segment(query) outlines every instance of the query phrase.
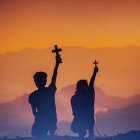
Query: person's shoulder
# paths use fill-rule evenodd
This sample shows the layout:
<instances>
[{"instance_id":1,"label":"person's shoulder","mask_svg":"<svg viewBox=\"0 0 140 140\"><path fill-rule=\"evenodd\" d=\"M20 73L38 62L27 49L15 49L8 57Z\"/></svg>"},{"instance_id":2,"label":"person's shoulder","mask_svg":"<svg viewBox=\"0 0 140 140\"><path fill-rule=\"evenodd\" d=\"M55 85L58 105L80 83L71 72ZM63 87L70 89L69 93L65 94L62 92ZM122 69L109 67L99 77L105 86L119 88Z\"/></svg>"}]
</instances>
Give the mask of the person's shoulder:
<instances>
[{"instance_id":1,"label":"person's shoulder","mask_svg":"<svg viewBox=\"0 0 140 140\"><path fill-rule=\"evenodd\" d=\"M76 97L75 93L71 98L72 99Z\"/></svg>"},{"instance_id":2,"label":"person's shoulder","mask_svg":"<svg viewBox=\"0 0 140 140\"><path fill-rule=\"evenodd\" d=\"M28 100L30 104L34 104L34 103L37 99L37 91L33 91L35 92L32 92L29 96Z\"/></svg>"},{"instance_id":3,"label":"person's shoulder","mask_svg":"<svg viewBox=\"0 0 140 140\"><path fill-rule=\"evenodd\" d=\"M57 89L56 85L51 83L47 88L48 89L52 89L57 90Z\"/></svg>"},{"instance_id":4,"label":"person's shoulder","mask_svg":"<svg viewBox=\"0 0 140 140\"><path fill-rule=\"evenodd\" d=\"M33 92L29 94L29 99L34 98L37 96L37 90L33 91Z\"/></svg>"},{"instance_id":5,"label":"person's shoulder","mask_svg":"<svg viewBox=\"0 0 140 140\"><path fill-rule=\"evenodd\" d=\"M76 99L76 95L73 95L71 98L71 102L72 102Z\"/></svg>"}]
</instances>

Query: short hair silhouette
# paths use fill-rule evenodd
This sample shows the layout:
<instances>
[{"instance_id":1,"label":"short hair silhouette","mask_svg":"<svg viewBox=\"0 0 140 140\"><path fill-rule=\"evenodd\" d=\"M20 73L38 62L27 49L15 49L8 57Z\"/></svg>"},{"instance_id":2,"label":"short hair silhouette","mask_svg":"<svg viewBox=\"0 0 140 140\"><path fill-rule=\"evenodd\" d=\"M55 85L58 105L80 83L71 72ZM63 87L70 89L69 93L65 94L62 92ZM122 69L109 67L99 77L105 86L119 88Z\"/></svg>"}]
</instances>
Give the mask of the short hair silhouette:
<instances>
[{"instance_id":1,"label":"short hair silhouette","mask_svg":"<svg viewBox=\"0 0 140 140\"><path fill-rule=\"evenodd\" d=\"M33 77L34 79L34 81L37 87L44 87L46 85L47 73L43 72L36 72Z\"/></svg>"},{"instance_id":2,"label":"short hair silhouette","mask_svg":"<svg viewBox=\"0 0 140 140\"><path fill-rule=\"evenodd\" d=\"M47 76L47 73L40 71L42 72L36 72L33 77L34 77L34 80L37 81L39 79L44 79L45 78L46 80Z\"/></svg>"}]
</instances>

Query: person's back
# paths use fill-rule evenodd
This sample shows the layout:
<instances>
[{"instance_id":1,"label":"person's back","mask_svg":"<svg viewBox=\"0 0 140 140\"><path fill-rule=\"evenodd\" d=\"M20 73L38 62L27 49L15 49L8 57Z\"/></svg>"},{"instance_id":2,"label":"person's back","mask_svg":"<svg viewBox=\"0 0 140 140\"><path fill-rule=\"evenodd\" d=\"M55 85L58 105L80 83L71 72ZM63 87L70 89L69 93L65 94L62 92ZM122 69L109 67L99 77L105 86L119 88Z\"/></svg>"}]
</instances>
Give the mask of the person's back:
<instances>
[{"instance_id":1,"label":"person's back","mask_svg":"<svg viewBox=\"0 0 140 140\"><path fill-rule=\"evenodd\" d=\"M57 124L55 123L57 122L56 111L55 98L56 86L54 85L50 85L49 87L45 87L45 88L41 90L37 90L30 94L29 98L29 102L36 108L38 112L37 115L40 119L44 120L44 124L46 122L48 127L51 128L52 124L51 123Z\"/></svg>"},{"instance_id":2,"label":"person's back","mask_svg":"<svg viewBox=\"0 0 140 140\"><path fill-rule=\"evenodd\" d=\"M98 68L96 67L95 66L94 72L91 78L89 85L88 84L86 80L80 80L77 82L77 86L76 90L75 95L72 96L71 100L71 104L74 118L71 126L71 130L76 133L78 133L80 137L84 137L85 133L86 135L86 130L89 130L89 137L93 137L94 119L94 103L95 99L94 84L95 77L97 72L98 72Z\"/></svg>"},{"instance_id":3,"label":"person's back","mask_svg":"<svg viewBox=\"0 0 140 140\"><path fill-rule=\"evenodd\" d=\"M72 131L79 134L80 136L80 137L84 135L85 135L86 131L85 133L86 127L86 121L84 120L87 120L87 112L85 102L84 96L79 94L79 95L77 94L75 95L73 95L71 99L71 104L73 112L74 119L73 120L71 127Z\"/></svg>"}]
</instances>

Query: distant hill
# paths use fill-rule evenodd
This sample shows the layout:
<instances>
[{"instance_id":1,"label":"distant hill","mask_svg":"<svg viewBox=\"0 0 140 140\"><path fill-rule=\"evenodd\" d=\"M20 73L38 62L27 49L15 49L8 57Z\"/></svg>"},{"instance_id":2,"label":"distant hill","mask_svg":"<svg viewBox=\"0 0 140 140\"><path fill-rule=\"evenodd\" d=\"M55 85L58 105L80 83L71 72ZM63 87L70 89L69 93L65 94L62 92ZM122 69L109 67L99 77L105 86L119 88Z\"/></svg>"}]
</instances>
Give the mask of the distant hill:
<instances>
[{"instance_id":1,"label":"distant hill","mask_svg":"<svg viewBox=\"0 0 140 140\"><path fill-rule=\"evenodd\" d=\"M103 107L101 106L105 107L106 106L108 108L118 108L126 106L130 104L140 103L140 94L134 95L136 96L128 97L123 97L111 96L105 93L101 88L96 86L96 85L95 83L95 87L96 101L95 99L96 103L97 108L98 107ZM71 99L72 95L76 94L75 93L76 84L72 84L72 85L67 86L63 88L59 92L57 95L62 96L64 96L65 99Z\"/></svg>"},{"instance_id":2,"label":"distant hill","mask_svg":"<svg viewBox=\"0 0 140 140\"><path fill-rule=\"evenodd\" d=\"M140 108L140 104L135 104L124 108L116 109L110 109L106 112L102 113L98 113L96 116L96 127L101 133L109 135L114 135L118 133L124 133L133 130L140 130L140 114L139 110Z\"/></svg>"},{"instance_id":3,"label":"distant hill","mask_svg":"<svg viewBox=\"0 0 140 140\"><path fill-rule=\"evenodd\" d=\"M96 113L97 129L103 133L110 135L114 134L118 132L126 132L129 130L133 129L135 130L140 129L139 121L140 115L138 111L140 106L139 105L139 100L140 95L135 96L130 98L123 98L113 97L108 95L103 92L100 88L96 87L96 108L97 112ZM15 135L24 136L30 136L30 132L31 126L33 122L33 118L30 105L29 106L28 99L28 95L26 94L22 96L21 97L9 102L0 104L0 136L17 136ZM75 90L75 85L71 85L64 88L56 94L56 96L57 112L59 121L58 126L58 133L62 135L69 134L71 134L70 128L70 124L72 119L72 113L70 103L71 96L73 95ZM124 123L126 123L122 126L120 126Z\"/></svg>"},{"instance_id":4,"label":"distant hill","mask_svg":"<svg viewBox=\"0 0 140 140\"><path fill-rule=\"evenodd\" d=\"M31 113L30 107L27 101L27 95L26 95L21 96L21 97L9 102L0 104L0 136L16 136L17 134L26 136L30 134L30 129L31 124L33 121L33 117Z\"/></svg>"},{"instance_id":5,"label":"distant hill","mask_svg":"<svg viewBox=\"0 0 140 140\"><path fill-rule=\"evenodd\" d=\"M116 135L120 133L125 133L132 130L140 130L140 111L139 113L140 104L135 104L124 108L116 109L109 109L105 112L98 112L96 115L96 116L95 134L99 136L98 131L102 136L106 135L107 136L111 136ZM59 122L59 124L58 124L61 129L57 131L59 132L59 134L63 135L64 133L67 134L72 135L74 134L70 131L70 127L71 123L69 122ZM65 129L62 130L62 128L63 128Z\"/></svg>"},{"instance_id":6,"label":"distant hill","mask_svg":"<svg viewBox=\"0 0 140 140\"><path fill-rule=\"evenodd\" d=\"M102 90L99 87L95 86L95 92L96 96L95 103L96 113L102 112L103 111L107 109L115 109L127 107L127 106L135 104L140 104L140 94L128 98L120 97L114 97L107 94ZM61 106L60 111L58 111L58 113L60 117L61 120L65 119L65 120L71 119L71 114L72 114L70 102L71 97L74 95L75 91L75 84L68 86L59 91L56 97L56 99L58 106ZM66 114L68 115L64 115L64 112ZM63 111L64 109L65 111L65 112ZM64 116L65 116L67 117L65 118Z\"/></svg>"}]
</instances>

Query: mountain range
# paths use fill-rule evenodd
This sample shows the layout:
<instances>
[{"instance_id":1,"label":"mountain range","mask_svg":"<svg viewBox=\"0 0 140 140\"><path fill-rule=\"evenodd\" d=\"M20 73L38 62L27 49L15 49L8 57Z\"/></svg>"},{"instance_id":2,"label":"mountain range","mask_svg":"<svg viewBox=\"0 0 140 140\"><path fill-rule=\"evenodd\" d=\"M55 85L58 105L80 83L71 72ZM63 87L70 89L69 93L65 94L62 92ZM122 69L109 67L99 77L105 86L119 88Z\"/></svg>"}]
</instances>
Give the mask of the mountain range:
<instances>
[{"instance_id":1,"label":"mountain range","mask_svg":"<svg viewBox=\"0 0 140 140\"><path fill-rule=\"evenodd\" d=\"M96 85L102 89L106 93L112 96L121 96L126 97L136 95L140 92L140 85L139 87L140 79L140 75L138 74L140 70L139 59L140 61L140 47L129 46L122 48L98 48L90 49L82 47L68 47L62 46L63 51L61 53L62 58L63 62L60 66L58 74L57 83L57 87L60 91L62 88L77 82L80 79L85 79L89 80L91 75L93 71L93 62L95 59L99 62L98 67L99 65L99 72L96 78ZM4 54L0 54L0 67L1 65L0 74L0 102L4 102L9 101L21 96L24 93L31 93L35 88L33 80L33 74L37 71L43 71L47 72L48 76L48 84L50 81L55 62L55 54L52 54L51 51L54 48L48 48L46 49L42 49L38 50L32 49L26 49L15 52L8 52Z\"/></svg>"}]
</instances>

